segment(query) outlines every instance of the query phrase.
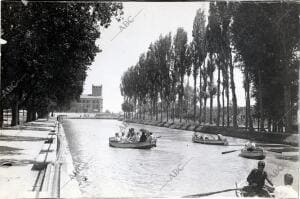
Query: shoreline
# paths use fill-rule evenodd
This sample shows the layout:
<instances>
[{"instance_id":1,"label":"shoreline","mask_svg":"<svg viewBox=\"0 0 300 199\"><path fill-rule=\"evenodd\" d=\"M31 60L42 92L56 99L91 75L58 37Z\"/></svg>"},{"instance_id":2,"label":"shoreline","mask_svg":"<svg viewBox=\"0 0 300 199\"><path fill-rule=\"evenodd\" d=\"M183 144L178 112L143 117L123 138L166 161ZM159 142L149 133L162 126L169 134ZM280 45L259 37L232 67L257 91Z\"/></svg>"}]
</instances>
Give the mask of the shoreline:
<instances>
[{"instance_id":1,"label":"shoreline","mask_svg":"<svg viewBox=\"0 0 300 199\"><path fill-rule=\"evenodd\" d=\"M0 186L1 198L49 198L72 197L76 197L81 196L78 181L70 175L74 170L73 161L66 142L64 131L61 124L57 122L54 118L40 119L27 123L22 126L17 126L9 128L0 129L0 148L1 152L0 161ZM68 182L67 186L63 185Z\"/></svg>"},{"instance_id":2,"label":"shoreline","mask_svg":"<svg viewBox=\"0 0 300 199\"><path fill-rule=\"evenodd\" d=\"M57 159L58 163L60 166L59 171L60 175L60 179L57 186L59 186L59 196L64 198L69 197L80 197L82 196L77 179L75 174L76 170L74 166L73 159L70 151L69 146L62 123L59 122L58 125L59 125L58 130L58 139L60 144L59 147L59 151L57 155Z\"/></svg>"},{"instance_id":3,"label":"shoreline","mask_svg":"<svg viewBox=\"0 0 300 199\"><path fill-rule=\"evenodd\" d=\"M221 134L224 136L239 138L243 139L247 139L255 141L268 142L278 144L284 144L294 146L299 146L299 134L278 133L270 132L251 132L247 130L240 128L237 129L232 127L225 127L219 126L221 127L214 126L194 124L193 122L181 122L183 123L169 121L169 122L163 121L165 122L151 120L147 121L141 120L124 120L124 122L141 124L154 126L168 128L172 129L185 130L205 133L210 134Z\"/></svg>"}]
</instances>

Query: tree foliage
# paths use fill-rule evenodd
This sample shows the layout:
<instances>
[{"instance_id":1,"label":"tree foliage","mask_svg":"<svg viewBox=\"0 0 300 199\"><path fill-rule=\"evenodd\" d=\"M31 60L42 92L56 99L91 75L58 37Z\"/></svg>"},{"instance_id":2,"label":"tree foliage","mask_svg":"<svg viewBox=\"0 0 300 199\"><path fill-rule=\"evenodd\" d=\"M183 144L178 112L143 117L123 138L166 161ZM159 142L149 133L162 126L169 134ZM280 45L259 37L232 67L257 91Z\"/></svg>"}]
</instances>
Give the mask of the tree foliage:
<instances>
[{"instance_id":1,"label":"tree foliage","mask_svg":"<svg viewBox=\"0 0 300 199\"><path fill-rule=\"evenodd\" d=\"M26 7L22 3L12 2L2 2L2 21L3 37L8 43L2 47L2 57L1 61L2 69L2 86L3 90L13 81L15 81L24 74L25 76L19 83L18 87L14 89L10 94L3 99L7 108L12 106L13 114L13 120L12 125L18 124L17 115L19 107L25 108L28 114L27 121L35 119L35 113L38 112L40 116L44 116L50 111L68 106L73 99L78 99L83 89L83 83L86 77L86 71L93 61L96 55L101 50L95 43L100 36L100 26L108 27L113 17L119 18L122 13L122 4L118 3L61 3L57 4L51 3L47 4L38 2L34 3L30 2Z\"/></svg>"}]
</instances>

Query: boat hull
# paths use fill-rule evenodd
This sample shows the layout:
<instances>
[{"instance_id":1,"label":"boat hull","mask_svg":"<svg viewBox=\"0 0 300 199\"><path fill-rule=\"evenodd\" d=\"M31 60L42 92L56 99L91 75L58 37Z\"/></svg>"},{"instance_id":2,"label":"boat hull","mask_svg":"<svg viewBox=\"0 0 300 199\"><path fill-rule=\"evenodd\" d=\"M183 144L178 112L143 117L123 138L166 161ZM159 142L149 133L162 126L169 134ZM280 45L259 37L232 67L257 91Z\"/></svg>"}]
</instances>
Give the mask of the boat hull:
<instances>
[{"instance_id":1,"label":"boat hull","mask_svg":"<svg viewBox=\"0 0 300 199\"><path fill-rule=\"evenodd\" d=\"M109 146L112 147L119 148L123 148L140 149L151 149L152 147L156 147L156 140L152 141L151 143L147 142L130 143L122 143L115 141L111 139L109 141Z\"/></svg>"},{"instance_id":2,"label":"boat hull","mask_svg":"<svg viewBox=\"0 0 300 199\"><path fill-rule=\"evenodd\" d=\"M265 158L266 156L266 154L262 149L260 150L247 151L246 149L242 149L239 155L239 156L250 159L254 159L261 160Z\"/></svg>"},{"instance_id":3,"label":"boat hull","mask_svg":"<svg viewBox=\"0 0 300 199\"><path fill-rule=\"evenodd\" d=\"M239 197L258 197L269 198L274 197L274 193L270 192L267 187L265 187L263 188L264 192L259 194L251 191L247 191L244 189L247 189L247 186L246 186L241 190L237 190L236 192L236 196Z\"/></svg>"},{"instance_id":4,"label":"boat hull","mask_svg":"<svg viewBox=\"0 0 300 199\"><path fill-rule=\"evenodd\" d=\"M227 141L219 140L205 140L198 138L197 139L194 135L192 139L192 140L194 143L198 143L212 145L228 145L228 142Z\"/></svg>"}]
</instances>

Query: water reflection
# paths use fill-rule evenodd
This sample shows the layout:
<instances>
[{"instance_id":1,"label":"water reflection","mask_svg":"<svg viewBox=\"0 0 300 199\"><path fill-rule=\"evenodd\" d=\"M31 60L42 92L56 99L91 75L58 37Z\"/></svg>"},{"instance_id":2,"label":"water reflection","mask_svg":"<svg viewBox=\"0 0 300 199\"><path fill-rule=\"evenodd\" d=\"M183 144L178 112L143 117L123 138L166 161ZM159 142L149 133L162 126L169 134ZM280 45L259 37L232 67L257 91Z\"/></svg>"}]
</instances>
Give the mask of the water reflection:
<instances>
[{"instance_id":1,"label":"water reflection","mask_svg":"<svg viewBox=\"0 0 300 199\"><path fill-rule=\"evenodd\" d=\"M237 146L218 146L197 144L191 142L193 131L186 131L140 125L136 124L131 124L128 126L136 129L145 128L153 132L155 136L161 136L158 140L156 147L149 150L123 149L109 147L108 138L119 131L120 122L113 120L96 120L91 119L79 120L66 120L64 125L71 152L73 157L74 164L77 169L82 168L79 175L86 176L86 182L78 178L81 189L87 197L130 197L181 196L199 193L203 193L225 189L234 188L236 182L243 182L246 178L249 172L257 165L257 161L239 157L237 152L222 155L221 152L241 148ZM297 162L293 161L277 159L275 153L267 152L266 165L266 169L269 173L276 168L280 164L285 168L272 179L276 185L282 184L283 175L287 172L291 173L295 178L294 188L297 190L298 184ZM170 179L170 173L176 168L178 164L185 162L192 159L180 172L173 180L166 184ZM229 143L234 144L244 144L246 140L232 138L228 138ZM218 194L222 196L234 196L234 192ZM87 167L82 166L88 162Z\"/></svg>"}]
</instances>

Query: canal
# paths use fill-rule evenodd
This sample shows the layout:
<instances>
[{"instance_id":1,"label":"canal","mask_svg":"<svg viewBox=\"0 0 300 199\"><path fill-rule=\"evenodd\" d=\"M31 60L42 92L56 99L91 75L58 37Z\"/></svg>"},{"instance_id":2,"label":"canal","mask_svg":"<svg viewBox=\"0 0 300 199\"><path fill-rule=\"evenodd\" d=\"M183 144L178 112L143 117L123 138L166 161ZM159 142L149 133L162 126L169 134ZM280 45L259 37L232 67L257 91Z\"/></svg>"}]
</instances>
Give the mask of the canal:
<instances>
[{"instance_id":1,"label":"canal","mask_svg":"<svg viewBox=\"0 0 300 199\"><path fill-rule=\"evenodd\" d=\"M134 124L128 126L137 129L145 128L153 132L155 136L160 136L157 143L157 147L148 150L130 149L122 149L109 147L108 139L119 131L122 122L115 120L83 119L70 119L64 121L64 127L72 156L74 165L78 174L77 180L79 181L80 188L84 196L89 197L160 197L182 196L192 194L211 192L226 189L235 188L235 181L239 184L244 184L247 176L251 170L257 166L257 160L246 159L238 156L238 151L221 155L222 152L241 148L241 146L220 146L196 144L191 141L193 132L180 130ZM272 180L275 185L283 185L283 175L290 172L294 177L294 189L298 191L298 160L286 160L281 154L272 152L267 152L266 163L266 171L272 175ZM248 142L245 140L227 137L230 145L239 145ZM234 196L235 192L229 192L218 194L213 196Z\"/></svg>"}]
</instances>

